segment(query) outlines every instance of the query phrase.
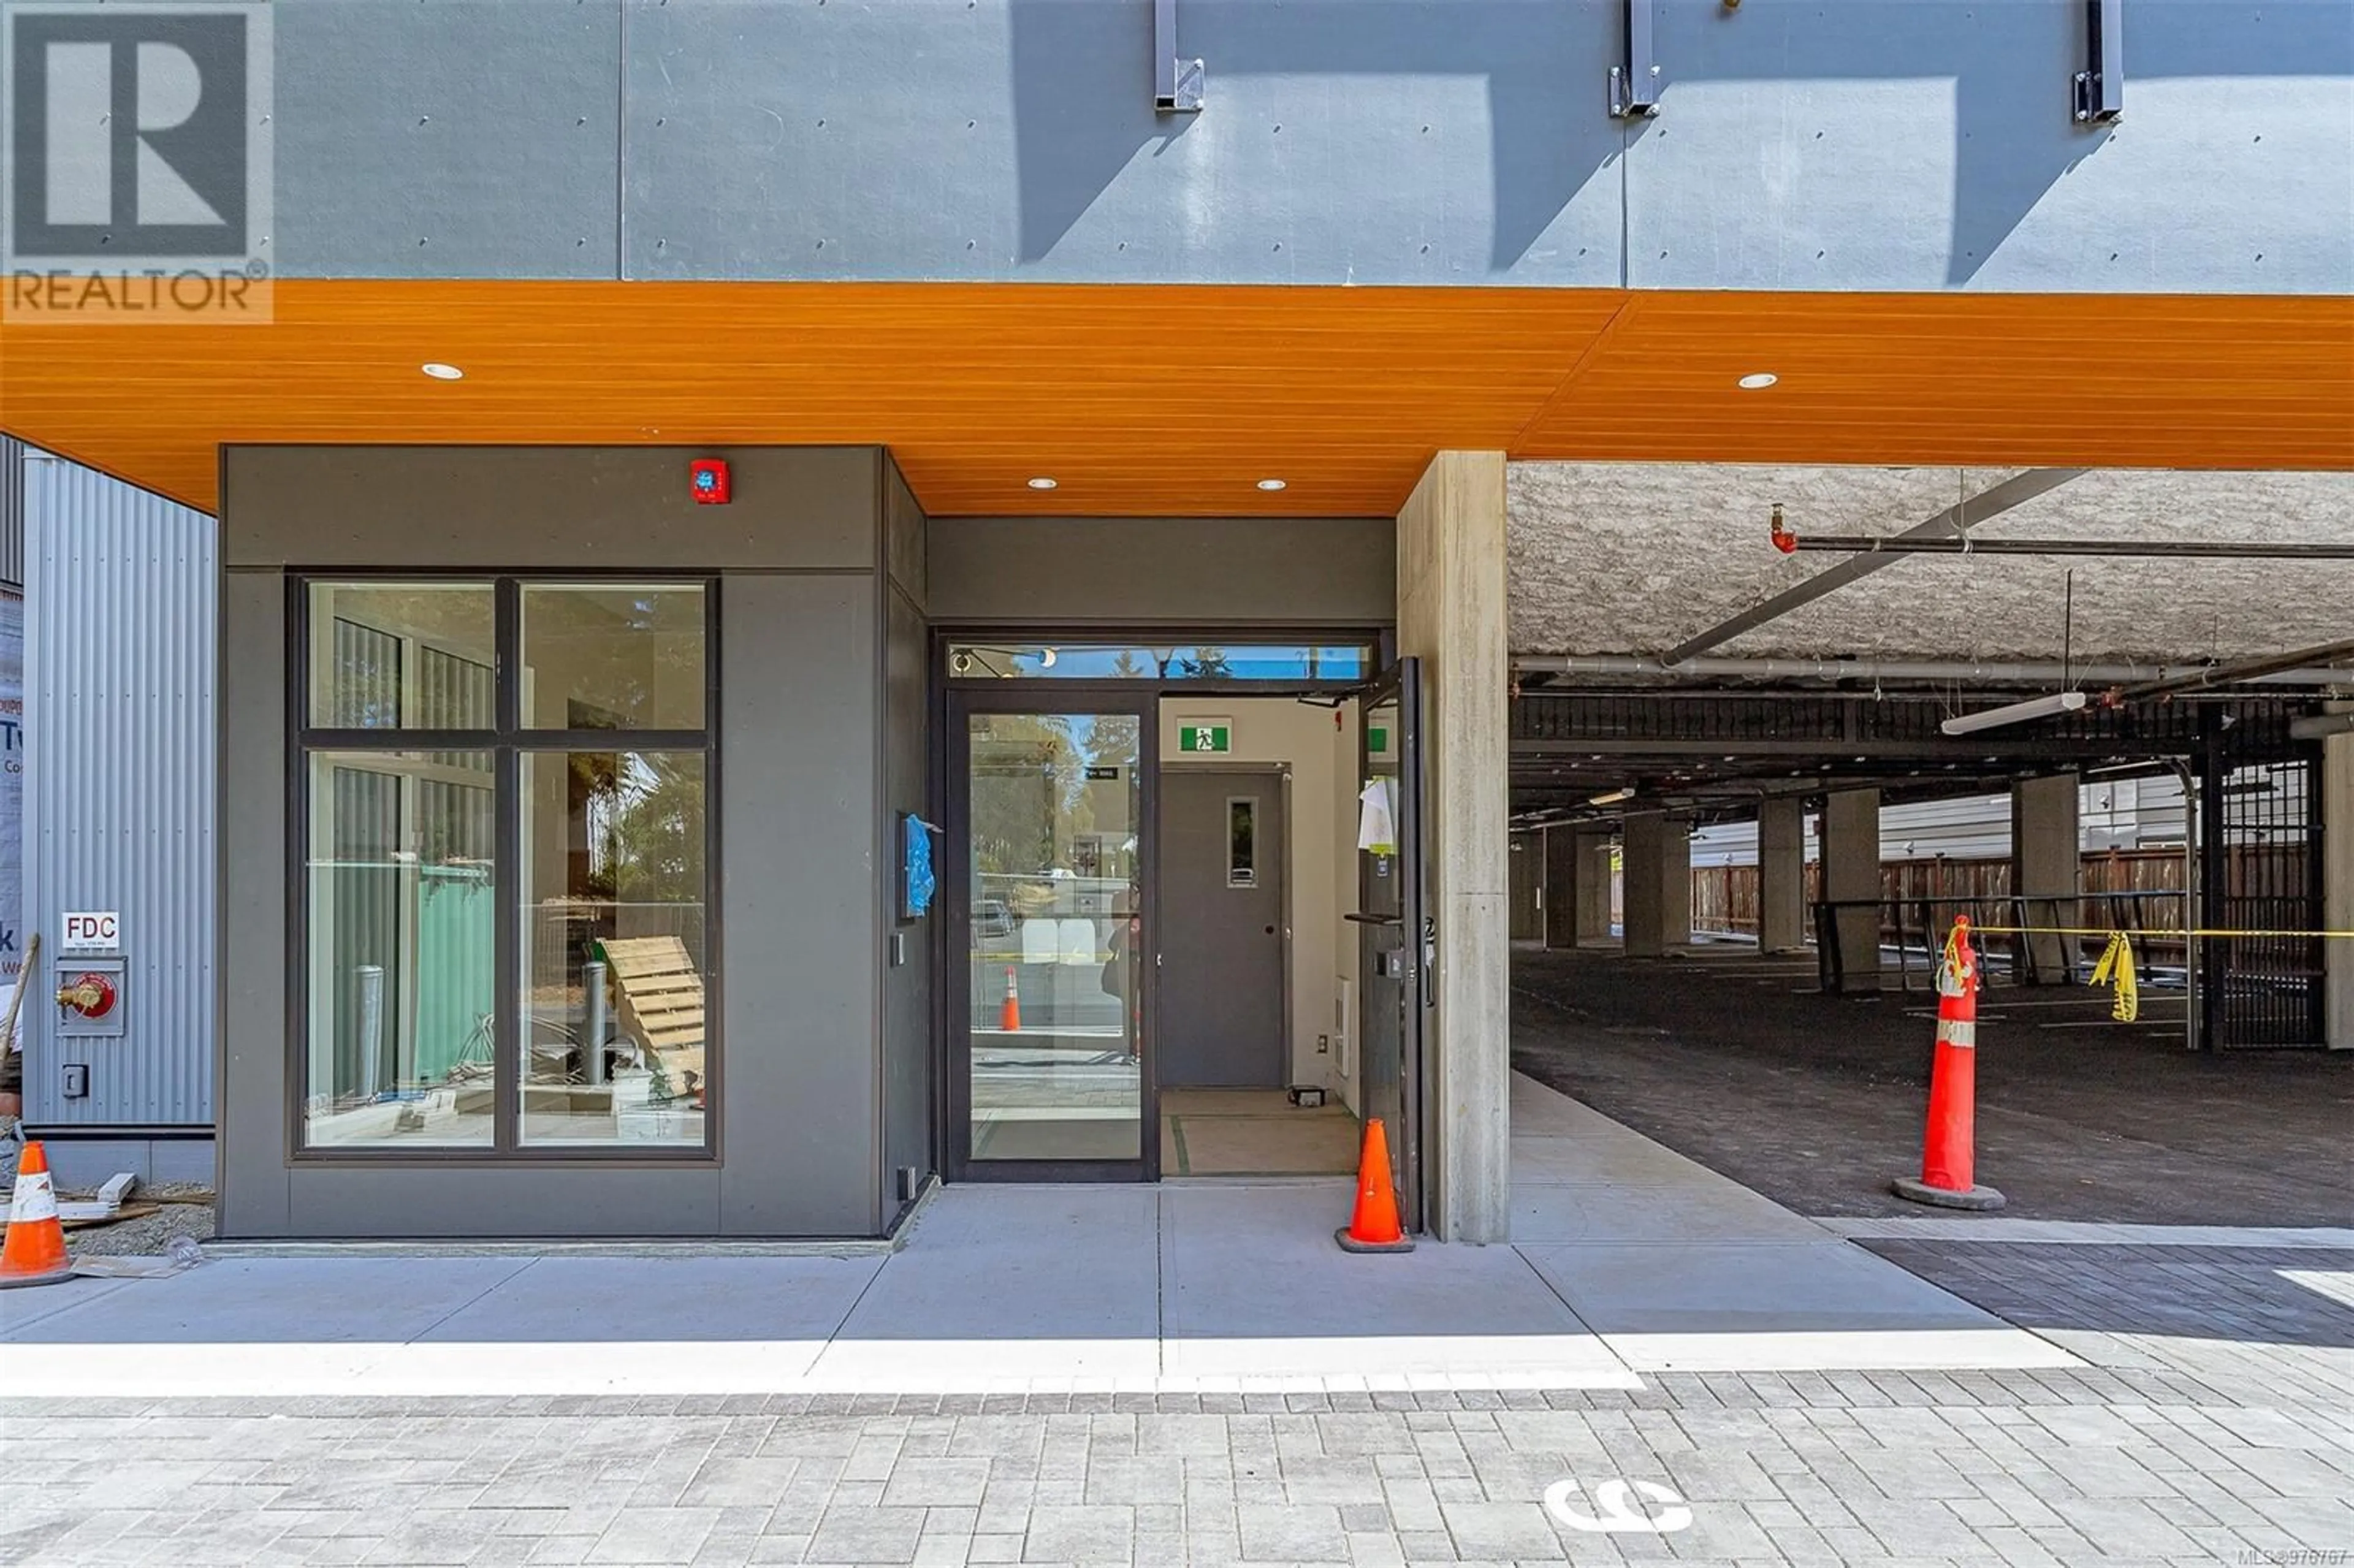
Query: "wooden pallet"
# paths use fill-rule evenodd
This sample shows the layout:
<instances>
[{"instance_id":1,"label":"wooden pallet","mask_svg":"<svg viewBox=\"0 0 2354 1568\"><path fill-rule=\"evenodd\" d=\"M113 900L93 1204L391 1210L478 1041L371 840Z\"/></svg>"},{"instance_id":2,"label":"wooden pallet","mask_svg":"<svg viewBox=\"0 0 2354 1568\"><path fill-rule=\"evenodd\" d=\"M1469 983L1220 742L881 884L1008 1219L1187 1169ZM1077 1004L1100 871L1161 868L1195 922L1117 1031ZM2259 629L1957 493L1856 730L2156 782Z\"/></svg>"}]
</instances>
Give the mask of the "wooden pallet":
<instances>
[{"instance_id":1,"label":"wooden pallet","mask_svg":"<svg viewBox=\"0 0 2354 1568\"><path fill-rule=\"evenodd\" d=\"M599 959L607 965L620 994L620 1016L623 1028L642 1044L667 1083L672 1098L699 1097L703 1092L706 1031L705 989L701 974L680 938L668 936L603 940L596 945Z\"/></svg>"}]
</instances>

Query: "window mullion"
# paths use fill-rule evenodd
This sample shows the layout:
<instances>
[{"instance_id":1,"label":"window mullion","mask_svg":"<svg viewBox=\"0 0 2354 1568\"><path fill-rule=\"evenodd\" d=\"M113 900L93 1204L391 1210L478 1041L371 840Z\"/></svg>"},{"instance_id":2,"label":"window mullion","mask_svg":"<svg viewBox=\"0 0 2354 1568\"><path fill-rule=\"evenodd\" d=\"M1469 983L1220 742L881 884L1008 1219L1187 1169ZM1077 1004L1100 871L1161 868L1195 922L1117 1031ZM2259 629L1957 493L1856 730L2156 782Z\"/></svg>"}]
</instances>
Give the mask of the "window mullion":
<instances>
[{"instance_id":1,"label":"window mullion","mask_svg":"<svg viewBox=\"0 0 2354 1568\"><path fill-rule=\"evenodd\" d=\"M501 745L494 753L496 816L493 876L494 939L493 1143L498 1152L512 1152L519 1146L520 1098L523 1064L529 1036L528 1000L524 991L517 930L524 918L520 898L520 823L523 806L518 753L512 745Z\"/></svg>"}]
</instances>

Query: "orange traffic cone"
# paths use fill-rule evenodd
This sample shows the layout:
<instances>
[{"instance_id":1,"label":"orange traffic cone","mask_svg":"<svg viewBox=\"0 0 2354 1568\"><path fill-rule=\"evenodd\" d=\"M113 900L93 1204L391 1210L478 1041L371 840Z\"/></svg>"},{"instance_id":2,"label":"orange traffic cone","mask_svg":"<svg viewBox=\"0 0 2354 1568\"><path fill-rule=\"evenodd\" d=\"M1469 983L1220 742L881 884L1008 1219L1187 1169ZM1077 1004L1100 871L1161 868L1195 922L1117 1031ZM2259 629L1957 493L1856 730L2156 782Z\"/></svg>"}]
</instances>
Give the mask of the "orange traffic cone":
<instances>
[{"instance_id":1,"label":"orange traffic cone","mask_svg":"<svg viewBox=\"0 0 2354 1568\"><path fill-rule=\"evenodd\" d=\"M1974 1182L1974 1145L1976 995L1980 980L1978 959L1970 946L1968 919L1956 918L1938 969L1939 1008L1921 1177L1898 1177L1892 1185L1896 1195L1919 1202L1974 1212L2002 1208L2006 1199L1998 1190Z\"/></svg>"},{"instance_id":2,"label":"orange traffic cone","mask_svg":"<svg viewBox=\"0 0 2354 1568\"><path fill-rule=\"evenodd\" d=\"M1384 1125L1379 1118L1368 1118L1364 1128L1355 1202L1351 1224L1335 1233L1338 1245L1346 1251L1360 1253L1407 1252L1413 1250L1416 1243L1404 1234L1399 1219Z\"/></svg>"},{"instance_id":3,"label":"orange traffic cone","mask_svg":"<svg viewBox=\"0 0 2354 1568\"><path fill-rule=\"evenodd\" d=\"M1006 970L1006 989L1001 1010L1001 1030L1005 1033L1019 1033L1022 1027L1019 1000L1015 968L1009 966Z\"/></svg>"},{"instance_id":4,"label":"orange traffic cone","mask_svg":"<svg viewBox=\"0 0 2354 1568\"><path fill-rule=\"evenodd\" d=\"M29 1140L23 1149L4 1245L0 1249L0 1288L45 1285L67 1278L72 1270L42 1144Z\"/></svg>"}]
</instances>

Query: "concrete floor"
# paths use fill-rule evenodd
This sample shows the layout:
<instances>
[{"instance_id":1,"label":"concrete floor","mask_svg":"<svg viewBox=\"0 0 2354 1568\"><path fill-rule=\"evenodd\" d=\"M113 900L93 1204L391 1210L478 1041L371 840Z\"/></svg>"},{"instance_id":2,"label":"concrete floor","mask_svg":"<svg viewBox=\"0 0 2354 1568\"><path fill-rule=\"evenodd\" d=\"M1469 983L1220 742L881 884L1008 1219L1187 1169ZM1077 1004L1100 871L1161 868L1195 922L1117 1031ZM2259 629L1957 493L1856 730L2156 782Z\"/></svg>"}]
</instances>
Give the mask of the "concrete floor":
<instances>
[{"instance_id":1,"label":"concrete floor","mask_svg":"<svg viewBox=\"0 0 2354 1568\"><path fill-rule=\"evenodd\" d=\"M1244 1089L1172 1089L1161 1093L1162 1174L1168 1176L1344 1175L1354 1173L1358 1159L1359 1122L1337 1099L1311 1108L1294 1106L1284 1089L1247 1088Z\"/></svg>"},{"instance_id":2,"label":"concrete floor","mask_svg":"<svg viewBox=\"0 0 2354 1568\"><path fill-rule=\"evenodd\" d=\"M976 1186L948 1189L919 1217L906 1248L888 1256L221 1256L166 1279L86 1279L0 1297L0 1384L14 1396L580 1395L818 1393L1336 1391L1434 1388L1630 1388L1649 1372L2073 1365L2064 1352L1551 1090L1514 1079L1515 1245L1478 1248L1427 1243L1408 1255L1352 1256L1331 1243L1353 1194L1345 1179L1281 1179L1141 1186Z\"/></svg>"},{"instance_id":3,"label":"concrete floor","mask_svg":"<svg viewBox=\"0 0 2354 1568\"><path fill-rule=\"evenodd\" d=\"M1900 1215L1969 1227L1983 1219L1924 1210L1888 1194L1892 1176L1917 1172L1935 1028L1932 999L1919 994L1854 1000L1816 994L1813 959L1766 959L1744 946L1717 946L1670 959L1632 960L1614 951L1548 952L1522 946L1513 952L1512 1051L1515 1067L1808 1216ZM2105 993L2059 988L1996 991L1980 1010L1977 1069L1977 1178L2007 1194L2006 1218L2180 1226L2345 1226L2354 1224L2354 1164L2345 1155L2354 1121L2354 1054L2314 1051L2194 1054L2145 1030L2102 1027Z\"/></svg>"}]
</instances>

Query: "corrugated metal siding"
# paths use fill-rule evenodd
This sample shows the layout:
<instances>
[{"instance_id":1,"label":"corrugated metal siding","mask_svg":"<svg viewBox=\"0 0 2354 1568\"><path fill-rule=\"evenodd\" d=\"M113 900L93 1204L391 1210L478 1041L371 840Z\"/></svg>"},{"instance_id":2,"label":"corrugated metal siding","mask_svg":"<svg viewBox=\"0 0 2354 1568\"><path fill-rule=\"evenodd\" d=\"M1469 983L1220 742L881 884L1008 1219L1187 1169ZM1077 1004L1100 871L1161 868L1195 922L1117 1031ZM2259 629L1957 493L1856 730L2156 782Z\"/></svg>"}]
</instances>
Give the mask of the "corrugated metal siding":
<instances>
[{"instance_id":1,"label":"corrugated metal siding","mask_svg":"<svg viewBox=\"0 0 2354 1568\"><path fill-rule=\"evenodd\" d=\"M61 460L37 456L26 466L26 926L45 938L40 986L57 982L56 922L66 909L115 909L122 916L126 1033L122 1039L57 1039L52 1007L27 1006L27 1120L37 1127L207 1126L213 1121L216 920L217 528L213 519ZM63 1099L59 1065L79 1061L91 1065L89 1097Z\"/></svg>"},{"instance_id":2,"label":"corrugated metal siding","mask_svg":"<svg viewBox=\"0 0 2354 1568\"><path fill-rule=\"evenodd\" d=\"M24 460L26 450L22 442L0 435L0 585L20 587L24 580Z\"/></svg>"}]
</instances>

